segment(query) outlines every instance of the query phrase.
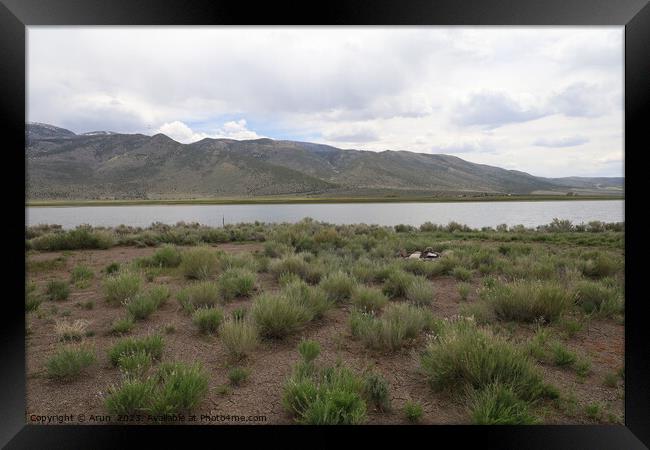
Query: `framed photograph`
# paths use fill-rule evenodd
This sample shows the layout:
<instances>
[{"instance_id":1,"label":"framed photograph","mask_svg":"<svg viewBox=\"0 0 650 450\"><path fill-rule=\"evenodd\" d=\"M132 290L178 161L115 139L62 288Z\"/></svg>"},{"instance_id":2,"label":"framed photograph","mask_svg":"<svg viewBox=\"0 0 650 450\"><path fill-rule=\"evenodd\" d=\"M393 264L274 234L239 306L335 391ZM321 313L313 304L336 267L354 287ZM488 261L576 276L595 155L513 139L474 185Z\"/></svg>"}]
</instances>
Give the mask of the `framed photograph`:
<instances>
[{"instance_id":1,"label":"framed photograph","mask_svg":"<svg viewBox=\"0 0 650 450\"><path fill-rule=\"evenodd\" d=\"M314 10L288 2L249 5L218 1L0 1L0 81L11 226L7 244L24 266L9 263L11 292L5 295L1 443L8 448L112 448L131 445L134 439L187 442L188 438L247 440L257 434L284 433L309 445L341 442L342 432L378 441L389 435L498 448L643 449L650 445L650 360L642 280L641 155L646 136L642 119L649 110L650 8L647 1L475 1L329 2Z\"/></svg>"}]
</instances>

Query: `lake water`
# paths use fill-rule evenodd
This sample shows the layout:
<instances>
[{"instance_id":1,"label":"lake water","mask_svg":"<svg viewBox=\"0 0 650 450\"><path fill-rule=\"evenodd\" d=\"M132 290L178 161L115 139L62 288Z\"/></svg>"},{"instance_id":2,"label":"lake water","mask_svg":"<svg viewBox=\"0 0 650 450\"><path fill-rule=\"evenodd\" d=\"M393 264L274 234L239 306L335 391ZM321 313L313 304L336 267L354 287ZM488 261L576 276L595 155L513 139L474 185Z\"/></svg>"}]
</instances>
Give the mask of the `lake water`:
<instances>
[{"instance_id":1,"label":"lake water","mask_svg":"<svg viewBox=\"0 0 650 450\"><path fill-rule=\"evenodd\" d=\"M309 204L245 205L160 205L60 207L26 207L26 218L28 225L47 224L58 224L66 228L73 228L78 225L109 226L125 225L145 227L154 222L174 224L180 221L195 222L211 226L221 226L223 220L226 224L244 222L296 222L306 217L335 224L349 224L360 223L386 225L407 224L418 226L427 221L437 224L446 224L453 221L477 228L502 224L532 227L549 223L555 218L567 219L575 223L586 223L593 220L608 222L624 222L624 200L586 201L567 201L422 203L375 203Z\"/></svg>"}]
</instances>

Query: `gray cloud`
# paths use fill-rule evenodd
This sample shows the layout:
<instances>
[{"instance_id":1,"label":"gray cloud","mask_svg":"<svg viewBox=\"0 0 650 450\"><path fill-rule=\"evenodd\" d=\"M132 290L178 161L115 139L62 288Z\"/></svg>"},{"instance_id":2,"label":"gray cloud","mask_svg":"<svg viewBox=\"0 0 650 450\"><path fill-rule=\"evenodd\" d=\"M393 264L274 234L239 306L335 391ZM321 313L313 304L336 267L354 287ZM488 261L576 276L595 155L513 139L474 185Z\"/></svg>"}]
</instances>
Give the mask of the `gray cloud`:
<instances>
[{"instance_id":1,"label":"gray cloud","mask_svg":"<svg viewBox=\"0 0 650 450\"><path fill-rule=\"evenodd\" d=\"M589 138L578 136L574 136L570 137L564 137L551 139L547 138L539 138L534 141L533 145L537 146L554 148L571 147L581 145L589 142Z\"/></svg>"},{"instance_id":2,"label":"gray cloud","mask_svg":"<svg viewBox=\"0 0 650 450\"><path fill-rule=\"evenodd\" d=\"M575 83L568 86L549 100L548 111L561 113L567 116L578 117L594 117L606 114L609 110L618 107L612 97L616 97L621 100L623 95L607 92L606 88L602 86L592 85L585 83Z\"/></svg>"},{"instance_id":3,"label":"gray cloud","mask_svg":"<svg viewBox=\"0 0 650 450\"><path fill-rule=\"evenodd\" d=\"M527 108L519 104L506 93L485 91L472 94L469 99L457 106L454 117L456 122L461 125L478 125L493 128L512 123L524 122L536 119L546 115L543 111L537 110L533 108Z\"/></svg>"}]
</instances>

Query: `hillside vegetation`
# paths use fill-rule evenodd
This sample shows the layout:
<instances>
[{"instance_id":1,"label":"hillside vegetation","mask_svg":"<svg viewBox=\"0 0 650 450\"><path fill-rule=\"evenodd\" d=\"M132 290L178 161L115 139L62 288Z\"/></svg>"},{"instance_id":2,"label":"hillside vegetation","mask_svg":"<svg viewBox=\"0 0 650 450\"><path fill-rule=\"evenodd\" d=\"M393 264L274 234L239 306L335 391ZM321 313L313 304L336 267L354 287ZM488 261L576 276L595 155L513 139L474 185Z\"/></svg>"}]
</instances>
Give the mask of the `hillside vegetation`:
<instances>
[{"instance_id":1,"label":"hillside vegetation","mask_svg":"<svg viewBox=\"0 0 650 450\"><path fill-rule=\"evenodd\" d=\"M376 152L340 149L324 145L301 142L264 139L240 141L228 139L206 139L190 144L181 144L162 134L151 136L99 132L77 135L68 130L43 124L28 124L26 133L27 187L28 199L169 199L277 196L328 196L412 197L486 193L497 194L526 194L542 192L561 195L571 191L589 194L622 194L623 179L597 179L573 178L553 179L536 177L523 172L471 163L450 155L389 151Z\"/></svg>"}]
</instances>

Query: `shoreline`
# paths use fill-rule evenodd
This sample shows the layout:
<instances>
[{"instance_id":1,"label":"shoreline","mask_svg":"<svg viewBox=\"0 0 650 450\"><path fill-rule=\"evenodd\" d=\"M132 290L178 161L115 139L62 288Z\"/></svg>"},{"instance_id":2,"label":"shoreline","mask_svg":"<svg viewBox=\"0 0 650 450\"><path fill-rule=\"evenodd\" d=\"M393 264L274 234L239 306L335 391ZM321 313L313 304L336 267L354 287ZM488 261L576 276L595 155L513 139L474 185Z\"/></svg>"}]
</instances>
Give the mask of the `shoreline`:
<instances>
[{"instance_id":1,"label":"shoreline","mask_svg":"<svg viewBox=\"0 0 650 450\"><path fill-rule=\"evenodd\" d=\"M520 196L453 197L432 198L428 197L380 197L304 198L240 198L190 199L122 200L40 200L26 201L25 207L70 207L93 206L131 206L154 205L248 205L281 204L331 204L354 203L452 203L475 202L495 202L582 201L625 200L625 196L568 196L522 195Z\"/></svg>"}]
</instances>

